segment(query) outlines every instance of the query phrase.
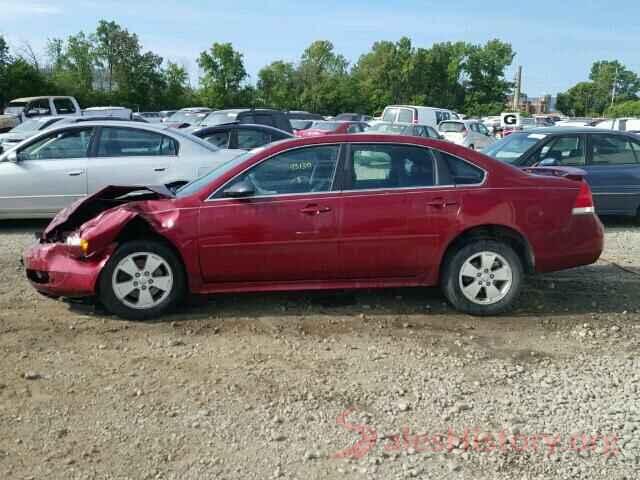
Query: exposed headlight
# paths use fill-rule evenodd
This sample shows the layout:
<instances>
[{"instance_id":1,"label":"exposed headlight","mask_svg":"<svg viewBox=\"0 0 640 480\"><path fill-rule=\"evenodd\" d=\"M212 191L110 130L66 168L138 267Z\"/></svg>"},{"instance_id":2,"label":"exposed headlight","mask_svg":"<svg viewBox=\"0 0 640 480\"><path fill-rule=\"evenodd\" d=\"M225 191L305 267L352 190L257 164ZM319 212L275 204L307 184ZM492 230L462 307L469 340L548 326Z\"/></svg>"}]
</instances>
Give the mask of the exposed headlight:
<instances>
[{"instance_id":1,"label":"exposed headlight","mask_svg":"<svg viewBox=\"0 0 640 480\"><path fill-rule=\"evenodd\" d=\"M84 239L77 233L73 233L66 238L66 245L74 247L79 247L82 252L86 254L87 250L88 252L89 245L88 241Z\"/></svg>"}]
</instances>

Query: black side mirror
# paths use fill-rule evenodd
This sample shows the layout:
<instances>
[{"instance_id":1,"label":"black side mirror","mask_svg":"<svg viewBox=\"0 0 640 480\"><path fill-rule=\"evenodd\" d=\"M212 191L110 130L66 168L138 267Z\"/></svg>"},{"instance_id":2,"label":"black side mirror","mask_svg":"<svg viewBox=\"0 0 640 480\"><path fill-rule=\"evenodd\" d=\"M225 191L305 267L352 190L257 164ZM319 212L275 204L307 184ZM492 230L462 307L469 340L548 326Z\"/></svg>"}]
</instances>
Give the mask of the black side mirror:
<instances>
[{"instance_id":1,"label":"black side mirror","mask_svg":"<svg viewBox=\"0 0 640 480\"><path fill-rule=\"evenodd\" d=\"M236 198L244 198L253 196L255 194L255 190L253 186L249 183L245 181L240 182L236 183L224 191L225 197Z\"/></svg>"}]
</instances>

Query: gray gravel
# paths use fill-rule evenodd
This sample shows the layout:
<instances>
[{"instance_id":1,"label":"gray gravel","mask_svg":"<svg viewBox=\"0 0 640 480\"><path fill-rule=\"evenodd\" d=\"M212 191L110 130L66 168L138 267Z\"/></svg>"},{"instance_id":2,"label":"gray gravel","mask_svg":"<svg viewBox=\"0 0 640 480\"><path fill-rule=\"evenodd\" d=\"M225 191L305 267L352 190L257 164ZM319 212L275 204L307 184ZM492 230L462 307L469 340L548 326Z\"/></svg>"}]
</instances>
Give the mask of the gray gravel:
<instances>
[{"instance_id":1,"label":"gray gravel","mask_svg":"<svg viewBox=\"0 0 640 480\"><path fill-rule=\"evenodd\" d=\"M130 323L37 296L24 279L16 261L37 223L0 224L0 355L0 479L130 478L135 479L402 479L406 478L501 479L636 479L640 470L640 381L638 351L640 331L640 228L621 222L608 223L605 259L593 266L530 279L517 311L507 317L481 319L460 315L448 308L437 289L383 290L337 296L290 294L220 296L155 323Z\"/></svg>"}]
</instances>

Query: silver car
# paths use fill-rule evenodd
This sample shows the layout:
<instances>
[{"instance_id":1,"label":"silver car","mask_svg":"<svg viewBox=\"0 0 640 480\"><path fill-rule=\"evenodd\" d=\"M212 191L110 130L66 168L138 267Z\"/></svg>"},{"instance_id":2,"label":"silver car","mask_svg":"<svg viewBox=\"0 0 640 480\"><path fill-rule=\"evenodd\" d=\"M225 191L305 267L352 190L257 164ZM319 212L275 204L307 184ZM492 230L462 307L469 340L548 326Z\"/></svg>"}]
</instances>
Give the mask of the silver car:
<instances>
[{"instance_id":1,"label":"silver car","mask_svg":"<svg viewBox=\"0 0 640 480\"><path fill-rule=\"evenodd\" d=\"M0 156L0 219L31 218L49 218L74 201L110 185L162 185L176 187L205 174L217 166L235 157L244 151L220 149L200 139L171 128L133 122L118 122L98 121L50 128L19 144Z\"/></svg>"}]
</instances>

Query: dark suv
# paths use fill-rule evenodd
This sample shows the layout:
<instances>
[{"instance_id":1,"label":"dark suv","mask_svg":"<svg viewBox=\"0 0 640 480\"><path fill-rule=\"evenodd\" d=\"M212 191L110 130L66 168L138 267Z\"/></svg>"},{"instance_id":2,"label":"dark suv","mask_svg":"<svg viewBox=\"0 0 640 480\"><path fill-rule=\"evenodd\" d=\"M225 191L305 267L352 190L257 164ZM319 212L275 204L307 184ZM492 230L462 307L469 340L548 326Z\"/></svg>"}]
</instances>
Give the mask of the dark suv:
<instances>
[{"instance_id":1,"label":"dark suv","mask_svg":"<svg viewBox=\"0 0 640 480\"><path fill-rule=\"evenodd\" d=\"M558 127L550 128L538 128L514 133L486 148L483 153L518 167L541 166L577 167L587 172L586 180L592 188L597 214L635 216L640 222L640 137L631 133L587 127L580 128Z\"/></svg>"},{"instance_id":2,"label":"dark suv","mask_svg":"<svg viewBox=\"0 0 640 480\"><path fill-rule=\"evenodd\" d=\"M243 109L237 109L219 110L209 113L196 127L197 129L231 123L248 124L267 125L293 134L293 129L289 120L284 112L272 109Z\"/></svg>"}]
</instances>

